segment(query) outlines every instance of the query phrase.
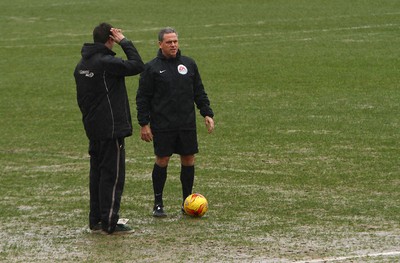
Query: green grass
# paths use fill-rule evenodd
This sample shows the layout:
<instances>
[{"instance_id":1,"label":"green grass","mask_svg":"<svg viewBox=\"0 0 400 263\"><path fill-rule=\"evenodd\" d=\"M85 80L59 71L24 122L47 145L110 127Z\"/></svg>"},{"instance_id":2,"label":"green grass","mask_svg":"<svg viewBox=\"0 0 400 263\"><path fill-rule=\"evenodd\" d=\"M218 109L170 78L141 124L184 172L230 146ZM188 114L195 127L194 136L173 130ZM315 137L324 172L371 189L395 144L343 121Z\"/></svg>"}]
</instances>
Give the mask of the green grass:
<instances>
[{"instance_id":1,"label":"green grass","mask_svg":"<svg viewBox=\"0 0 400 263\"><path fill-rule=\"evenodd\" d=\"M217 262L287 262L344 257L343 261L391 262L399 260L400 234L400 165L400 134L399 49L400 1L347 0L209 1L127 1L117 0L97 1L3 0L0 4L0 21L2 25L0 44L0 90L0 261L9 262ZM199 115L198 122L200 152L197 156L195 189L209 199L210 209L204 218L196 220L180 215L179 159L175 156L171 161L165 193L166 209L170 216L164 221L151 218L152 200L151 171L154 160L152 146L140 141L137 124L133 136L127 139L127 177L121 213L137 231L134 235L122 237L91 235L87 229L88 197L88 169L87 142L76 102L73 70L79 59L82 43L91 41L92 27L104 20L124 29L126 36L134 41L145 61L152 59L157 51L156 34L161 27L174 26L179 31L182 53L196 59L215 113L216 132L208 136ZM134 101L138 76L126 79L132 107L132 116L136 116ZM396 252L385 256L365 256L385 252ZM117 56L124 56L120 48L116 47Z\"/></svg>"}]
</instances>

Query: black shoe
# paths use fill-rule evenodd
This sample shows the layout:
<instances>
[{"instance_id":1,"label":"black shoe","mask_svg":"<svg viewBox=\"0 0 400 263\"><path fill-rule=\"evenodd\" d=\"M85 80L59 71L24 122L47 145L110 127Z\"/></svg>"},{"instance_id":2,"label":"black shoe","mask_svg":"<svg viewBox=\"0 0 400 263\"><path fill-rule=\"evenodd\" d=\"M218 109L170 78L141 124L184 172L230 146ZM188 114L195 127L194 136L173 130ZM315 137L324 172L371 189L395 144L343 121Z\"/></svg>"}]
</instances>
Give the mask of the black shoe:
<instances>
[{"instance_id":1,"label":"black shoe","mask_svg":"<svg viewBox=\"0 0 400 263\"><path fill-rule=\"evenodd\" d=\"M100 233L102 230L102 225L99 221L99 223L93 226L90 226L90 229L92 233Z\"/></svg>"},{"instance_id":2,"label":"black shoe","mask_svg":"<svg viewBox=\"0 0 400 263\"><path fill-rule=\"evenodd\" d=\"M113 232L111 233L109 233L103 230L103 231L100 232L105 235L118 235L131 234L135 232L132 228L124 224L117 224Z\"/></svg>"},{"instance_id":3,"label":"black shoe","mask_svg":"<svg viewBox=\"0 0 400 263\"><path fill-rule=\"evenodd\" d=\"M184 209L184 203L182 203L181 208L181 210L182 214L186 214L185 210Z\"/></svg>"},{"instance_id":4,"label":"black shoe","mask_svg":"<svg viewBox=\"0 0 400 263\"><path fill-rule=\"evenodd\" d=\"M115 229L113 233L111 234L114 235L119 235L130 234L136 232L132 228L124 224L117 224Z\"/></svg>"},{"instance_id":5,"label":"black shoe","mask_svg":"<svg viewBox=\"0 0 400 263\"><path fill-rule=\"evenodd\" d=\"M164 212L163 207L162 205L158 204L154 206L153 211L153 216L156 217L167 217L167 214Z\"/></svg>"}]
</instances>

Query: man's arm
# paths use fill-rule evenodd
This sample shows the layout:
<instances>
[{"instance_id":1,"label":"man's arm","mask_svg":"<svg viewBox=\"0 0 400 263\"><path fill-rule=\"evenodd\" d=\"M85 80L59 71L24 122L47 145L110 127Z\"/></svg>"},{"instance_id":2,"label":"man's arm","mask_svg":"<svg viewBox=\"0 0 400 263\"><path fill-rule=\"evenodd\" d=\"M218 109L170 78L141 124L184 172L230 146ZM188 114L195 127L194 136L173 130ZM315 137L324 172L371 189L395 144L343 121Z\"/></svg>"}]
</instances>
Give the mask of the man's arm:
<instances>
[{"instance_id":1,"label":"man's arm","mask_svg":"<svg viewBox=\"0 0 400 263\"><path fill-rule=\"evenodd\" d=\"M137 90L136 97L137 119L140 126L142 127L150 123L150 118L151 102L153 95L154 90L153 86L153 82L151 74L151 68L148 66L146 66L144 71L141 74L139 80L139 86Z\"/></svg>"},{"instance_id":2,"label":"man's arm","mask_svg":"<svg viewBox=\"0 0 400 263\"><path fill-rule=\"evenodd\" d=\"M109 56L106 65L106 70L112 74L123 76L132 76L138 74L144 70L144 64L137 50L131 41L125 38L125 37L122 33L121 29L112 28L110 31L111 33L110 38L112 38L116 43L120 45L127 57L127 61L122 59Z\"/></svg>"},{"instance_id":3,"label":"man's arm","mask_svg":"<svg viewBox=\"0 0 400 263\"><path fill-rule=\"evenodd\" d=\"M214 114L210 106L210 102L207 94L205 91L199 72L196 64L194 64L195 71L194 82L194 101L197 107L200 111L200 114L204 117L208 116L209 117L213 118Z\"/></svg>"}]
</instances>

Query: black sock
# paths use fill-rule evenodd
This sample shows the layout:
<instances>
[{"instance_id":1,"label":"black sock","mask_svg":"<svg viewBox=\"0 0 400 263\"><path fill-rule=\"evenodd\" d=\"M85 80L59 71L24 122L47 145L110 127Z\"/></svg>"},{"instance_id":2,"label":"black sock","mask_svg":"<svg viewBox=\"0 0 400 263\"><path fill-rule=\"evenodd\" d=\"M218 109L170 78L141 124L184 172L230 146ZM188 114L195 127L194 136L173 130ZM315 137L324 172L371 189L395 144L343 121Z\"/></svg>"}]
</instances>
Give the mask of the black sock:
<instances>
[{"instance_id":1,"label":"black sock","mask_svg":"<svg viewBox=\"0 0 400 263\"><path fill-rule=\"evenodd\" d=\"M156 164L154 164L152 175L153 188L155 200L155 204L158 204L163 205L163 199L162 197L163 191L167 176L167 167L161 167Z\"/></svg>"},{"instance_id":2,"label":"black sock","mask_svg":"<svg viewBox=\"0 0 400 263\"><path fill-rule=\"evenodd\" d=\"M180 181L181 179L182 188L183 200L185 200L187 196L189 196L192 192L192 190L194 182L194 173L195 171L194 166L183 166L182 164L181 168Z\"/></svg>"}]
</instances>

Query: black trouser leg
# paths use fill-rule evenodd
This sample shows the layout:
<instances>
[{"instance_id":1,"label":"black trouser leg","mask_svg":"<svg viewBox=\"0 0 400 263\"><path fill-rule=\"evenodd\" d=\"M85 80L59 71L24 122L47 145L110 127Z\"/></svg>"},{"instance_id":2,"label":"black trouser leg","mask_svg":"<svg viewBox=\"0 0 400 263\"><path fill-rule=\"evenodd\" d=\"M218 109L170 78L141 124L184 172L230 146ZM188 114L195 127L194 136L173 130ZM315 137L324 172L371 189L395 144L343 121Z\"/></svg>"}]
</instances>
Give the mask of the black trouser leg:
<instances>
[{"instance_id":1,"label":"black trouser leg","mask_svg":"<svg viewBox=\"0 0 400 263\"><path fill-rule=\"evenodd\" d=\"M99 147L98 143L94 141L90 141L89 146L90 164L89 183L90 201L89 224L90 230L101 221L100 201L99 198L99 187L100 177L98 152L97 148Z\"/></svg>"},{"instance_id":2,"label":"black trouser leg","mask_svg":"<svg viewBox=\"0 0 400 263\"><path fill-rule=\"evenodd\" d=\"M111 234L115 229L116 224L119 218L119 212L125 179L125 157L124 138L112 140L98 141L93 142L94 147L96 154L96 160L92 163L98 165L92 169L98 172L96 176L91 177L91 210L93 206L93 215L99 208L103 230L104 230ZM98 191L98 194L96 198L96 191Z\"/></svg>"}]
</instances>

